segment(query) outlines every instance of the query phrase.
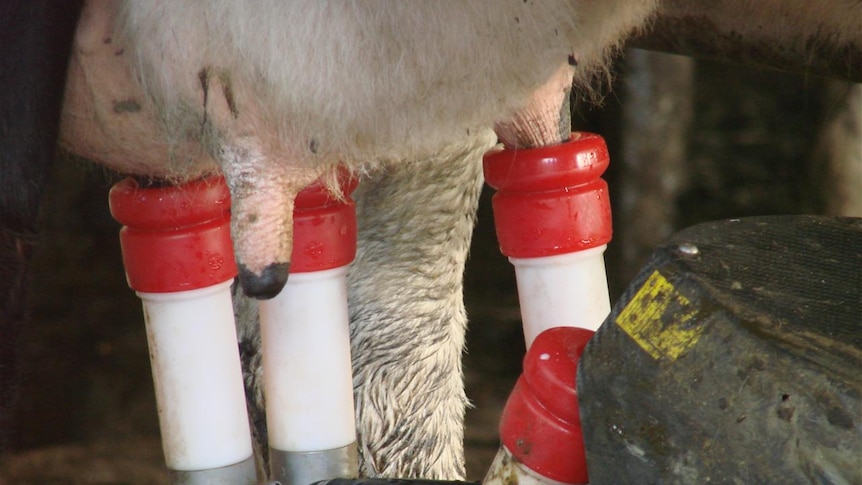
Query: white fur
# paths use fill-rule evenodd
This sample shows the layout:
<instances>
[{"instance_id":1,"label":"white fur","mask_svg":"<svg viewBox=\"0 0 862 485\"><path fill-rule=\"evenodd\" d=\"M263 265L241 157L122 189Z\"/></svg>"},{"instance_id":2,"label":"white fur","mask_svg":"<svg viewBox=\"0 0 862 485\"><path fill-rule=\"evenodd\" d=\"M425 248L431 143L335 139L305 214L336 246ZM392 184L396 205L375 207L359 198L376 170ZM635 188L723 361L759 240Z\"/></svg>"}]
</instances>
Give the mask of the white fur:
<instances>
[{"instance_id":1,"label":"white fur","mask_svg":"<svg viewBox=\"0 0 862 485\"><path fill-rule=\"evenodd\" d=\"M355 396L359 432L362 474L372 476L464 479L463 422L466 403L461 365L467 319L462 296L463 272L469 249L481 182L481 157L494 141L493 134L485 131L458 145L449 146L434 156L378 172L363 182L357 194L357 212L360 222L359 251L349 274L349 288Z\"/></svg>"},{"instance_id":2,"label":"white fur","mask_svg":"<svg viewBox=\"0 0 862 485\"><path fill-rule=\"evenodd\" d=\"M504 119L573 55L578 61L577 77L584 85L591 74L602 68L608 48L616 45L653 7L656 0L519 0L351 1L322 1L236 0L184 2L165 0L125 1L120 26L136 59L140 78L169 121L169 133L189 133L181 125L199 126L204 118L199 73L205 67L219 76L222 85L228 84L237 99L253 99L261 117L277 134L287 158L295 163L338 159L358 163L381 159L407 159L435 152L439 147ZM238 105L240 113L250 107Z\"/></svg>"}]
</instances>

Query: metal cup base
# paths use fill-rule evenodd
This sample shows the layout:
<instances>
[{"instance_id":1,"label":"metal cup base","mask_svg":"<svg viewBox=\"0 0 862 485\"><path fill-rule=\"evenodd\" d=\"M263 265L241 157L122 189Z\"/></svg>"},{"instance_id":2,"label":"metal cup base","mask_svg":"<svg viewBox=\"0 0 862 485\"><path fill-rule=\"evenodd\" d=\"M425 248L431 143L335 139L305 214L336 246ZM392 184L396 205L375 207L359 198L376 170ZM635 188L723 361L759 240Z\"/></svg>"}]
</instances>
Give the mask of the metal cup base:
<instances>
[{"instance_id":1,"label":"metal cup base","mask_svg":"<svg viewBox=\"0 0 862 485\"><path fill-rule=\"evenodd\" d=\"M258 482L254 457L252 456L239 463L223 467L212 469L189 471L184 471L170 470L170 474L171 484L176 485L256 485Z\"/></svg>"},{"instance_id":2,"label":"metal cup base","mask_svg":"<svg viewBox=\"0 0 862 485\"><path fill-rule=\"evenodd\" d=\"M357 446L355 442L343 447L329 450L306 452L288 452L270 448L270 478L276 483L283 485L305 485L324 480L336 478L355 478L358 474L358 451Z\"/></svg>"}]
</instances>

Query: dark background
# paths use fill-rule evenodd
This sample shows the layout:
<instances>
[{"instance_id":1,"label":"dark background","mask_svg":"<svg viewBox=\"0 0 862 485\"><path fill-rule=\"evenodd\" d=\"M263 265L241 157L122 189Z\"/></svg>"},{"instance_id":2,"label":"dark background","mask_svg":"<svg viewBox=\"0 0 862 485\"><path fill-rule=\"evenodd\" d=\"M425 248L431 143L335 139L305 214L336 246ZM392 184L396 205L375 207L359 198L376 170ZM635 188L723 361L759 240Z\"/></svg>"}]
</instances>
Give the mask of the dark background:
<instances>
[{"instance_id":1,"label":"dark background","mask_svg":"<svg viewBox=\"0 0 862 485\"><path fill-rule=\"evenodd\" d=\"M616 298L649 254L649 248L678 229L704 220L762 214L823 213L826 207L822 166L817 144L821 123L840 107L841 92L848 87L808 76L689 61L687 67L644 80L637 70L679 59L639 53L619 65L617 85L601 108L575 107L575 127L603 134L608 139L612 160L608 178L615 207L615 238L606 254L612 299ZM107 213L107 191L116 177L99 169L63 159L57 163L51 190L43 206L43 240L35 261L31 297L32 319L20 341L21 358L25 361L13 453L0 468L0 483L85 483L90 484L157 483L165 481L143 321L138 300L125 284L117 239L118 226ZM476 408L468 412L467 439L469 479L480 479L497 449L496 426L500 411L519 371L523 348L513 270L497 250L490 209L490 192L484 191L466 277L466 295L470 324L465 362L467 391ZM665 121L647 109L634 114L624 111L638 91L651 87L670 87L657 102L677 106ZM653 135L653 146L639 149L626 142L646 132L636 119L648 127L667 125L674 135ZM669 151L677 153L669 165L637 154ZM689 88L676 86L680 81L691 82Z\"/></svg>"}]
</instances>

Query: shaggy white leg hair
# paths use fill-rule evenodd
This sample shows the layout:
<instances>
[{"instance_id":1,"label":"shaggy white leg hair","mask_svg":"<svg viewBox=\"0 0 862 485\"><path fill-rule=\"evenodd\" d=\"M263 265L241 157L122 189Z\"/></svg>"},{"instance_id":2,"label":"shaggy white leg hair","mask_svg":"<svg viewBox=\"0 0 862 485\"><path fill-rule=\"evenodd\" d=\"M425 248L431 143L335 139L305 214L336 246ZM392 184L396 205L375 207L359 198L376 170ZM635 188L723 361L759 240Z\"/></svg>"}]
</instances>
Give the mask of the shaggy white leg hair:
<instances>
[{"instance_id":1,"label":"shaggy white leg hair","mask_svg":"<svg viewBox=\"0 0 862 485\"><path fill-rule=\"evenodd\" d=\"M481 157L496 139L488 132L446 148L437 156L412 163L390 167L374 173L362 185L357 199L360 224L359 252L349 274L351 329L354 369L354 386L359 432L362 474L372 476L463 479L465 475L463 445L465 398L461 359L464 348L467 319L463 301L463 272L469 249L482 180Z\"/></svg>"}]
</instances>

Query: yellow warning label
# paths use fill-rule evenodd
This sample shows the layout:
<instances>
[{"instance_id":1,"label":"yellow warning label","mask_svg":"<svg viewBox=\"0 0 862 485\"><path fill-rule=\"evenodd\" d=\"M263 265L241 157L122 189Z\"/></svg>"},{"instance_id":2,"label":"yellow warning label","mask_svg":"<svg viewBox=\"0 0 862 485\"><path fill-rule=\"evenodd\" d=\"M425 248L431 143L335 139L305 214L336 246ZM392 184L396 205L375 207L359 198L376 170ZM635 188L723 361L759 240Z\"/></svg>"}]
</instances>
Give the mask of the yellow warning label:
<instances>
[{"instance_id":1,"label":"yellow warning label","mask_svg":"<svg viewBox=\"0 0 862 485\"><path fill-rule=\"evenodd\" d=\"M654 271L616 319L616 324L626 332L635 342L655 359L667 358L674 361L696 343L703 331L703 325L694 325L693 319L698 312L688 299L677 291L671 283L658 271Z\"/></svg>"}]
</instances>

